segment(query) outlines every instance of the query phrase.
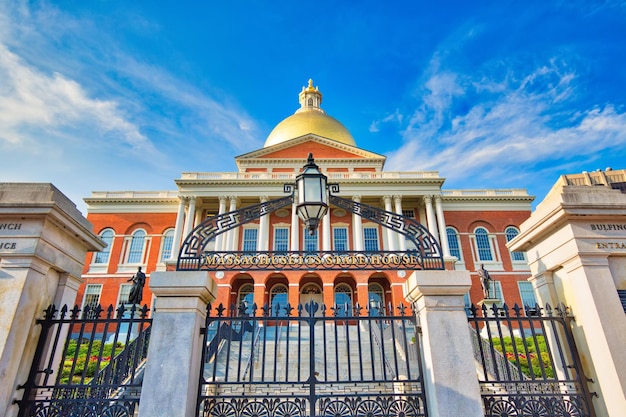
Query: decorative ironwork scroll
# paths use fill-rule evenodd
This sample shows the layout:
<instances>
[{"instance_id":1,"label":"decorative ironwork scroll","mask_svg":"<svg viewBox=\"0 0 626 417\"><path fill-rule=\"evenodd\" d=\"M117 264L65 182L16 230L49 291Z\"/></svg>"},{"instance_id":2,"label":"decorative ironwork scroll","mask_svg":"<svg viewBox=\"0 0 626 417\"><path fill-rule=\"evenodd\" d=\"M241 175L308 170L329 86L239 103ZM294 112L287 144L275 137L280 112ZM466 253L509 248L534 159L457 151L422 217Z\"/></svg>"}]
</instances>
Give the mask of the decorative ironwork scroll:
<instances>
[{"instance_id":1,"label":"decorative ironwork scroll","mask_svg":"<svg viewBox=\"0 0 626 417\"><path fill-rule=\"evenodd\" d=\"M395 213L361 203L339 197L335 195L331 194L328 201L336 206L349 211L391 230L407 237L417 247L416 251L422 260L428 260L428 262L422 262L422 269L444 269L443 256L439 243L426 228L414 219L405 217L400 214Z\"/></svg>"},{"instance_id":2,"label":"decorative ironwork scroll","mask_svg":"<svg viewBox=\"0 0 626 417\"><path fill-rule=\"evenodd\" d=\"M318 251L310 252L292 251L272 252L208 250L211 242L219 235L293 203L294 199L292 184L284 184L284 191L293 193L283 198L262 203L209 218L200 224L190 233L182 244L177 263L177 271L192 270L321 270L444 270L443 256L439 244L423 225L415 220L402 215L336 196L331 192L338 192L338 184L328 184L330 193L329 202L366 219L407 237L414 244L415 248L407 251L344 251Z\"/></svg>"},{"instance_id":3,"label":"decorative ironwork scroll","mask_svg":"<svg viewBox=\"0 0 626 417\"><path fill-rule=\"evenodd\" d=\"M198 270L202 269L202 262L204 258L203 252L212 240L219 235L284 207L291 205L294 201L293 188L293 184L284 184L284 192L292 192L289 196L247 207L234 211L208 218L192 230L181 246L177 264L177 270Z\"/></svg>"}]
</instances>

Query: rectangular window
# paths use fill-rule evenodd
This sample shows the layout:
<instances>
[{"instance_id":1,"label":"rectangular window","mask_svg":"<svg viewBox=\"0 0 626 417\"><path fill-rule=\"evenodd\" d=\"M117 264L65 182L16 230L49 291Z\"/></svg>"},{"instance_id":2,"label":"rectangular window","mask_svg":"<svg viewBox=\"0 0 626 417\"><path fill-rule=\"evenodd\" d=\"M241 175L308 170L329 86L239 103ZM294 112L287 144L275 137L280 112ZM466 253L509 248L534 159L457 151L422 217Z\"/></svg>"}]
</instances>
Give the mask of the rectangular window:
<instances>
[{"instance_id":1,"label":"rectangular window","mask_svg":"<svg viewBox=\"0 0 626 417\"><path fill-rule=\"evenodd\" d=\"M98 318L95 313L95 309L99 306L101 293L102 285L98 284L87 284L85 290L82 307L83 314L83 318L90 319Z\"/></svg>"},{"instance_id":2,"label":"rectangular window","mask_svg":"<svg viewBox=\"0 0 626 417\"><path fill-rule=\"evenodd\" d=\"M121 284L118 299L118 306L122 304L129 304L129 299L130 293L132 286L132 284Z\"/></svg>"},{"instance_id":3,"label":"rectangular window","mask_svg":"<svg viewBox=\"0 0 626 417\"><path fill-rule=\"evenodd\" d=\"M285 252L289 250L289 228L278 227L274 229L274 251L281 252Z\"/></svg>"},{"instance_id":4,"label":"rectangular window","mask_svg":"<svg viewBox=\"0 0 626 417\"><path fill-rule=\"evenodd\" d=\"M366 227L363 229L364 239L364 251L379 251L378 230L377 228L370 227Z\"/></svg>"},{"instance_id":5,"label":"rectangular window","mask_svg":"<svg viewBox=\"0 0 626 417\"><path fill-rule=\"evenodd\" d=\"M304 236L304 250L310 252L319 250L318 249L318 232L316 229L313 235L310 235L308 230L306 229L305 228L303 232Z\"/></svg>"},{"instance_id":6,"label":"rectangular window","mask_svg":"<svg viewBox=\"0 0 626 417\"><path fill-rule=\"evenodd\" d=\"M174 235L172 231L171 233L168 232L167 234L163 236L162 250L160 260L161 262L165 262L166 260L170 259L172 250L173 244Z\"/></svg>"},{"instance_id":7,"label":"rectangular window","mask_svg":"<svg viewBox=\"0 0 626 417\"><path fill-rule=\"evenodd\" d=\"M348 229L345 227L337 227L333 229L333 247L335 251L349 251L348 242Z\"/></svg>"},{"instance_id":8,"label":"rectangular window","mask_svg":"<svg viewBox=\"0 0 626 417\"><path fill-rule=\"evenodd\" d=\"M257 239L258 229L248 228L244 230L242 250L245 252L256 252L257 246Z\"/></svg>"},{"instance_id":9,"label":"rectangular window","mask_svg":"<svg viewBox=\"0 0 626 417\"><path fill-rule=\"evenodd\" d=\"M527 281L519 281L518 285L523 306L525 312L527 316L537 315L536 306L537 302L533 288L531 283Z\"/></svg>"},{"instance_id":10,"label":"rectangular window","mask_svg":"<svg viewBox=\"0 0 626 417\"><path fill-rule=\"evenodd\" d=\"M402 216L409 218L415 218L415 214L413 209L403 209L402 212Z\"/></svg>"}]
</instances>

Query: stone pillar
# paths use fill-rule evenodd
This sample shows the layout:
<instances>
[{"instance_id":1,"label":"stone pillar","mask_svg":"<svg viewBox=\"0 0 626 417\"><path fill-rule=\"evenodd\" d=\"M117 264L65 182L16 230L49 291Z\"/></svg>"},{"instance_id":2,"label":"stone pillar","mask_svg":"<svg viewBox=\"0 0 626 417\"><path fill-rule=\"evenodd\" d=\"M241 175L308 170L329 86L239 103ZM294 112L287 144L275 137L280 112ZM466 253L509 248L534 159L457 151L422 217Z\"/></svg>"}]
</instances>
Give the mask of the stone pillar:
<instances>
[{"instance_id":1,"label":"stone pillar","mask_svg":"<svg viewBox=\"0 0 626 417\"><path fill-rule=\"evenodd\" d=\"M217 286L207 271L180 271L158 272L151 273L150 289L156 297L151 336L138 413L138 417L166 416L171 417L190 417L195 415L201 366L202 338L200 330L205 325L206 307L215 297Z\"/></svg>"},{"instance_id":2,"label":"stone pillar","mask_svg":"<svg viewBox=\"0 0 626 417\"><path fill-rule=\"evenodd\" d=\"M448 243L446 227L442 205L441 196L436 194L435 199L435 209L437 214L438 230L439 230L440 242L444 257L449 257L451 256Z\"/></svg>"},{"instance_id":3,"label":"stone pillar","mask_svg":"<svg viewBox=\"0 0 626 417\"><path fill-rule=\"evenodd\" d=\"M216 236L215 246L215 250L218 251L223 251L224 249L224 245L225 235L222 233ZM218 215L224 214L226 211L226 196L218 196L219 202Z\"/></svg>"},{"instance_id":4,"label":"stone pillar","mask_svg":"<svg viewBox=\"0 0 626 417\"><path fill-rule=\"evenodd\" d=\"M299 223L299 219L296 208L297 208L297 189L294 194L294 203L292 204L291 225L291 240L290 251L298 251L300 246L299 243L299 231L300 227Z\"/></svg>"},{"instance_id":5,"label":"stone pillar","mask_svg":"<svg viewBox=\"0 0 626 417\"><path fill-rule=\"evenodd\" d=\"M331 227L330 210L329 210L324 216L322 220L322 251L331 251Z\"/></svg>"},{"instance_id":6,"label":"stone pillar","mask_svg":"<svg viewBox=\"0 0 626 417\"><path fill-rule=\"evenodd\" d=\"M482 403L467 318L464 308L464 295L472 285L469 271L415 271L404 284L404 290L407 301L415 303L417 316L422 332L421 338L424 364L424 382L429 416L446 417L483 417Z\"/></svg>"},{"instance_id":7,"label":"stone pillar","mask_svg":"<svg viewBox=\"0 0 626 417\"><path fill-rule=\"evenodd\" d=\"M170 260L175 261L178 257L181 245L182 235L183 237L183 227L185 215L185 209L187 198L185 197L180 197L180 201L177 216L174 236L173 243L173 247L171 253Z\"/></svg>"},{"instance_id":8,"label":"stone pillar","mask_svg":"<svg viewBox=\"0 0 626 417\"><path fill-rule=\"evenodd\" d=\"M195 217L195 208L196 198L194 197L189 197L189 203L186 217L184 233L185 236L188 236L191 232L193 230Z\"/></svg>"},{"instance_id":9,"label":"stone pillar","mask_svg":"<svg viewBox=\"0 0 626 417\"><path fill-rule=\"evenodd\" d=\"M398 195L394 195L393 197L395 208L395 213L401 215L402 215L402 196ZM406 239L404 235L398 234L397 235L399 246L399 250L403 252L407 251L406 244Z\"/></svg>"},{"instance_id":10,"label":"stone pillar","mask_svg":"<svg viewBox=\"0 0 626 417\"><path fill-rule=\"evenodd\" d=\"M424 198L426 210L427 224L428 230L439 243L439 235L437 231L437 228L435 214L433 209L432 200L432 196L428 195L425 195Z\"/></svg>"},{"instance_id":11,"label":"stone pillar","mask_svg":"<svg viewBox=\"0 0 626 417\"><path fill-rule=\"evenodd\" d=\"M357 214L353 213L352 217L353 239L353 250L358 251L364 251L364 243L362 222L362 218ZM362 196L356 195L351 198L355 202L360 203Z\"/></svg>"},{"instance_id":12,"label":"stone pillar","mask_svg":"<svg viewBox=\"0 0 626 417\"><path fill-rule=\"evenodd\" d=\"M396 251L397 249L397 234L392 229L385 227L388 244L387 250ZM384 195L383 198L384 206L386 211L393 212L392 207L392 197L389 195Z\"/></svg>"},{"instance_id":13,"label":"stone pillar","mask_svg":"<svg viewBox=\"0 0 626 417\"><path fill-rule=\"evenodd\" d=\"M41 318L44 310L52 303L62 303L73 304L81 281L80 277L87 251L99 251L107 246L92 231L92 226L82 215L70 200L50 183L0 183L0 415L10 417L17 416L18 406L12 403L14 399L20 399L24 392L16 387L26 382L41 329L35 323L36 319Z\"/></svg>"},{"instance_id":14,"label":"stone pillar","mask_svg":"<svg viewBox=\"0 0 626 417\"><path fill-rule=\"evenodd\" d=\"M224 250L229 251L234 251L236 247L236 238L235 234L239 232L239 228L229 230L226 234L226 245ZM229 198L230 204L229 208L229 212L235 211L237 208L237 196L230 196Z\"/></svg>"}]
</instances>

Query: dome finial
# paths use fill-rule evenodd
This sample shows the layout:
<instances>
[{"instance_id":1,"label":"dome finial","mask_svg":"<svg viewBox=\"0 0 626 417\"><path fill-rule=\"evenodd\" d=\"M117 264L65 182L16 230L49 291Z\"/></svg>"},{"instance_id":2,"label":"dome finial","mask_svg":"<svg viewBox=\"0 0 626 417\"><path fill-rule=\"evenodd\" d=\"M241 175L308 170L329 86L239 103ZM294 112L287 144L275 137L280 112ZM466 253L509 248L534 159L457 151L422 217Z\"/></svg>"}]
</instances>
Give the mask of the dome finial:
<instances>
[{"instance_id":1,"label":"dome finial","mask_svg":"<svg viewBox=\"0 0 626 417\"><path fill-rule=\"evenodd\" d=\"M299 100L301 107L297 112L304 111L309 111L311 110L323 112L321 108L322 96L318 89L313 87L313 81L311 77L308 81L308 86L303 88L299 95Z\"/></svg>"}]
</instances>

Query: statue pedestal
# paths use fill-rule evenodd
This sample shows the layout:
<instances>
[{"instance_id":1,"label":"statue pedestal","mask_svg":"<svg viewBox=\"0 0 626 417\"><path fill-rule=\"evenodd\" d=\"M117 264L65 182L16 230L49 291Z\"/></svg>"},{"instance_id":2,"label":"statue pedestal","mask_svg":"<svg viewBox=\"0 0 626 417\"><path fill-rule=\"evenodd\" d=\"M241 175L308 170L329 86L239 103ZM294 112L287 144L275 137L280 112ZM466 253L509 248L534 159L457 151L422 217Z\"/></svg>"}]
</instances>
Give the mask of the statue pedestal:
<instances>
[{"instance_id":1,"label":"statue pedestal","mask_svg":"<svg viewBox=\"0 0 626 417\"><path fill-rule=\"evenodd\" d=\"M488 339L490 334L494 338L518 336L517 334L512 334L504 322L500 321L500 322L488 320L480 332L482 338ZM487 313L486 317L495 317L493 306L501 302L501 300L496 298L485 298L477 303L481 310L484 304L486 308ZM504 310L499 309L498 311L503 312Z\"/></svg>"}]
</instances>

